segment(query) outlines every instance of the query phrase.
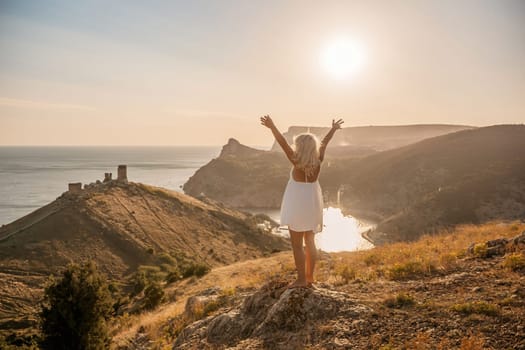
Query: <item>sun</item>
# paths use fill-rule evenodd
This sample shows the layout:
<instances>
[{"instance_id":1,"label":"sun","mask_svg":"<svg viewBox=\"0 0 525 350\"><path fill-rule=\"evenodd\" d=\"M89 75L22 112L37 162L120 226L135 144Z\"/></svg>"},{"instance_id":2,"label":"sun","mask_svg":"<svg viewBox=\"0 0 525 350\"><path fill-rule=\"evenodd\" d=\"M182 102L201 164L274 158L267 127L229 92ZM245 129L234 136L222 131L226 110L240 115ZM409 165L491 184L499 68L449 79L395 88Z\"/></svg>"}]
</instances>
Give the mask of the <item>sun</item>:
<instances>
[{"instance_id":1,"label":"sun","mask_svg":"<svg viewBox=\"0 0 525 350\"><path fill-rule=\"evenodd\" d=\"M320 59L320 63L325 72L335 79L340 80L346 79L355 74L361 70L365 60L365 53L362 47L357 43L345 38L340 38L329 43L321 50Z\"/></svg>"}]
</instances>

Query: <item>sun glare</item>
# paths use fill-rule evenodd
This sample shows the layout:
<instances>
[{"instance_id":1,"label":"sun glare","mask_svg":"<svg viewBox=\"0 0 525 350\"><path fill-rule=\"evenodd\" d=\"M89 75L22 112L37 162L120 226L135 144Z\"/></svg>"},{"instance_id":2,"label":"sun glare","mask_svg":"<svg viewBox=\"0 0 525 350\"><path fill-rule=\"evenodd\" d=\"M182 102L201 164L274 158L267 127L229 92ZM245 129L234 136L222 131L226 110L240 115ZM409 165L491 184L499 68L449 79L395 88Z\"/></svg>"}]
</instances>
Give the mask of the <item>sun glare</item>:
<instances>
[{"instance_id":1,"label":"sun glare","mask_svg":"<svg viewBox=\"0 0 525 350\"><path fill-rule=\"evenodd\" d=\"M344 38L335 40L323 48L320 55L320 63L323 69L333 78L340 80L348 78L359 71L362 67L364 63L365 55L363 48L358 44L349 40Z\"/></svg>"},{"instance_id":2,"label":"sun glare","mask_svg":"<svg viewBox=\"0 0 525 350\"><path fill-rule=\"evenodd\" d=\"M329 252L344 251L351 251L369 249L373 247L373 245L362 237L361 232L366 231L373 226L367 225L361 226L359 221L352 217L344 216L339 208L330 207L323 209L323 217L324 227L321 233L316 234L316 244L321 250Z\"/></svg>"}]
</instances>

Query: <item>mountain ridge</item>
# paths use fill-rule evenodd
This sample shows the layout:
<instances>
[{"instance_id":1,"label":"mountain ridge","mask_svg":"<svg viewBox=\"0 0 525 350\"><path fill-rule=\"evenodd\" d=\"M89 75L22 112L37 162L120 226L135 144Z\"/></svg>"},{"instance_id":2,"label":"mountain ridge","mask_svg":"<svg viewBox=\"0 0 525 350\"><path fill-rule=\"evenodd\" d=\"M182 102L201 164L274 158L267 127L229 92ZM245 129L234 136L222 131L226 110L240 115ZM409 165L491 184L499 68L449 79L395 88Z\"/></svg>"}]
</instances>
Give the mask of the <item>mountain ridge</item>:
<instances>
[{"instance_id":1,"label":"mountain ridge","mask_svg":"<svg viewBox=\"0 0 525 350\"><path fill-rule=\"evenodd\" d=\"M475 129L475 126L448 124L411 124L407 125L382 125L356 126L344 127L335 134L331 142L331 147L361 147L375 151L382 151L399 147L420 141L427 138L446 134L462 130ZM283 135L289 144L293 144L293 136L305 132L310 132L314 134L321 140L329 131L331 127L290 126ZM277 151L281 149L275 140L270 150Z\"/></svg>"}]
</instances>

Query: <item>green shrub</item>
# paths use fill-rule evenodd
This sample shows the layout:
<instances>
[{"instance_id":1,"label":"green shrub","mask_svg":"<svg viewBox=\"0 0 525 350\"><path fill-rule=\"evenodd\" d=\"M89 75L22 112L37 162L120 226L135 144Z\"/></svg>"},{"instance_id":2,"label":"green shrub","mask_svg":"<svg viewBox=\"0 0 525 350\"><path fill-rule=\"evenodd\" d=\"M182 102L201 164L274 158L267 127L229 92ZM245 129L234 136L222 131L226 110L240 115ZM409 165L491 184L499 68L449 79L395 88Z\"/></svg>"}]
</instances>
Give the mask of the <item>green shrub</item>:
<instances>
[{"instance_id":1,"label":"green shrub","mask_svg":"<svg viewBox=\"0 0 525 350\"><path fill-rule=\"evenodd\" d=\"M386 299L384 302L387 307L394 308L401 308L414 305L415 304L415 300L411 295L403 293L399 293L394 297Z\"/></svg>"},{"instance_id":2,"label":"green shrub","mask_svg":"<svg viewBox=\"0 0 525 350\"><path fill-rule=\"evenodd\" d=\"M338 269L336 273L339 276L342 278L345 284L348 284L350 280L354 280L356 277L356 271L348 266L349 265L344 265L344 266Z\"/></svg>"},{"instance_id":3,"label":"green shrub","mask_svg":"<svg viewBox=\"0 0 525 350\"><path fill-rule=\"evenodd\" d=\"M388 277L392 280L404 280L415 279L420 277L429 275L436 270L435 266L430 262L425 262L416 260L412 260L404 263L397 263L388 269Z\"/></svg>"},{"instance_id":4,"label":"green shrub","mask_svg":"<svg viewBox=\"0 0 525 350\"><path fill-rule=\"evenodd\" d=\"M167 273L169 273L173 271L177 270L177 266L172 265L163 263L159 266L161 271Z\"/></svg>"},{"instance_id":5,"label":"green shrub","mask_svg":"<svg viewBox=\"0 0 525 350\"><path fill-rule=\"evenodd\" d=\"M486 244L484 243L479 243L474 245L473 252L474 256L484 258L488 255L487 254L488 249Z\"/></svg>"},{"instance_id":6,"label":"green shrub","mask_svg":"<svg viewBox=\"0 0 525 350\"><path fill-rule=\"evenodd\" d=\"M499 314L499 309L495 304L491 304L483 301L476 301L474 302L469 302L461 304L456 304L451 307L452 310L456 312L468 315L473 314L481 314L491 316L495 316Z\"/></svg>"},{"instance_id":7,"label":"green shrub","mask_svg":"<svg viewBox=\"0 0 525 350\"><path fill-rule=\"evenodd\" d=\"M516 254L511 254L506 256L504 261L503 264L504 267L513 271L516 271L525 270L525 256L521 253L514 253Z\"/></svg>"},{"instance_id":8,"label":"green shrub","mask_svg":"<svg viewBox=\"0 0 525 350\"><path fill-rule=\"evenodd\" d=\"M66 349L109 349L110 339L107 323L112 314L114 301L108 288L106 278L99 273L94 263L90 262L82 267L75 264L69 265L62 275L61 279L54 282L45 289L44 300L40 314L43 339L41 345L42 349L51 349L55 350Z\"/></svg>"},{"instance_id":9,"label":"green shrub","mask_svg":"<svg viewBox=\"0 0 525 350\"><path fill-rule=\"evenodd\" d=\"M199 263L192 263L185 265L182 269L182 274L183 278L187 278L192 276L201 277L208 273L210 269L207 265Z\"/></svg>"},{"instance_id":10,"label":"green shrub","mask_svg":"<svg viewBox=\"0 0 525 350\"><path fill-rule=\"evenodd\" d=\"M162 271L160 266L143 265L139 266L139 267L137 271L139 272L143 272L145 274L147 282L148 281L156 281L158 282L164 280L165 278L166 273Z\"/></svg>"},{"instance_id":11,"label":"green shrub","mask_svg":"<svg viewBox=\"0 0 525 350\"><path fill-rule=\"evenodd\" d=\"M380 263L381 262L381 258L376 254L369 254L364 258L364 262L366 266L376 265Z\"/></svg>"},{"instance_id":12,"label":"green shrub","mask_svg":"<svg viewBox=\"0 0 525 350\"><path fill-rule=\"evenodd\" d=\"M143 271L137 270L139 271L136 271L132 278L132 283L133 289L131 294L136 295L143 291L146 286L148 282L147 277L145 272Z\"/></svg>"},{"instance_id":13,"label":"green shrub","mask_svg":"<svg viewBox=\"0 0 525 350\"><path fill-rule=\"evenodd\" d=\"M173 266L177 266L178 264L177 260L172 256L168 254L164 253L157 255L157 257L158 259L161 264L165 264Z\"/></svg>"},{"instance_id":14,"label":"green shrub","mask_svg":"<svg viewBox=\"0 0 525 350\"><path fill-rule=\"evenodd\" d=\"M224 300L218 299L205 304L203 311L203 317L208 316L208 315L222 307L225 303Z\"/></svg>"},{"instance_id":15,"label":"green shrub","mask_svg":"<svg viewBox=\"0 0 525 350\"><path fill-rule=\"evenodd\" d=\"M161 303L163 299L165 294L163 289L160 284L156 282L152 282L145 288L144 293L144 297L143 301L145 310L146 309L150 310L155 308Z\"/></svg>"},{"instance_id":16,"label":"green shrub","mask_svg":"<svg viewBox=\"0 0 525 350\"><path fill-rule=\"evenodd\" d=\"M182 279L182 276L178 270L174 271L172 271L167 274L166 277L166 283L170 284L178 281Z\"/></svg>"}]
</instances>

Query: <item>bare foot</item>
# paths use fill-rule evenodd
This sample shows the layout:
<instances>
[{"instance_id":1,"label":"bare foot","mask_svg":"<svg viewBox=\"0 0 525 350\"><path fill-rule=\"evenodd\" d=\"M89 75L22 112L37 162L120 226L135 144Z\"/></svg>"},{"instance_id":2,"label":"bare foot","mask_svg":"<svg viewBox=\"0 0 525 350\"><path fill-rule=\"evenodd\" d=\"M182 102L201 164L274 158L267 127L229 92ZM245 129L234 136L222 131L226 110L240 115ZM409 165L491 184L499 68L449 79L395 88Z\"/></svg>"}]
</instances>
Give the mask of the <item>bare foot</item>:
<instances>
[{"instance_id":1,"label":"bare foot","mask_svg":"<svg viewBox=\"0 0 525 350\"><path fill-rule=\"evenodd\" d=\"M296 280L296 281L288 285L287 289L298 288L302 288L307 287L307 283L302 281Z\"/></svg>"}]
</instances>

